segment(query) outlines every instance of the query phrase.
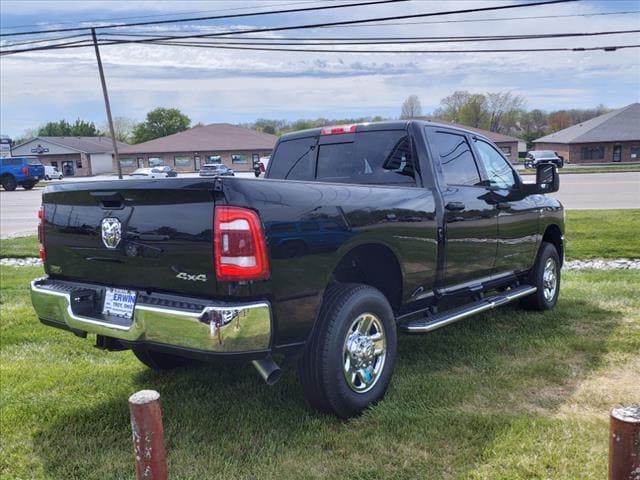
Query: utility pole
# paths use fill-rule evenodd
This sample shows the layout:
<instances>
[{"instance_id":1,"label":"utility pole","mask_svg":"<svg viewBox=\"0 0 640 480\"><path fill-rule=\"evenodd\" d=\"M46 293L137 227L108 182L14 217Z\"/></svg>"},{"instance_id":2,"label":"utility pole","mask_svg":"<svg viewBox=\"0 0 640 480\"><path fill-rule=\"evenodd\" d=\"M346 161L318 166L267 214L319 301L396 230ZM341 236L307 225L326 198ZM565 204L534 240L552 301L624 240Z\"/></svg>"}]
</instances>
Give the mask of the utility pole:
<instances>
[{"instance_id":1,"label":"utility pole","mask_svg":"<svg viewBox=\"0 0 640 480\"><path fill-rule=\"evenodd\" d=\"M100 54L96 35L95 28L91 28L91 30L96 56L100 77L103 93L107 116L112 142L115 160L117 166L118 178L122 180L122 170L120 162L117 144L113 123L110 105L106 83Z\"/></svg>"}]
</instances>

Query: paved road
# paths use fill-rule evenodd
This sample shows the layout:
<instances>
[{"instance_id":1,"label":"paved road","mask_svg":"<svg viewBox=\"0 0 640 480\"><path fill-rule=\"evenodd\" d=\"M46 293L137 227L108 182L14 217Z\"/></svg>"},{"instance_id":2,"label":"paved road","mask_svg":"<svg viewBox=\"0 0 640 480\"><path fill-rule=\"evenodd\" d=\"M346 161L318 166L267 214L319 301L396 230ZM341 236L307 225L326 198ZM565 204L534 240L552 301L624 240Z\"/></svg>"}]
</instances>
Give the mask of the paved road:
<instances>
[{"instance_id":1,"label":"paved road","mask_svg":"<svg viewBox=\"0 0 640 480\"><path fill-rule=\"evenodd\" d=\"M640 208L640 171L631 173L575 174L561 175L561 186L560 191L554 194L569 209ZM36 232L37 220L37 213L41 200L42 189L35 189L29 192L19 188L13 192L0 191L0 238L11 236L32 234ZM526 176L525 181L533 181L533 176ZM62 182L76 181L80 179L66 179Z\"/></svg>"}]
</instances>

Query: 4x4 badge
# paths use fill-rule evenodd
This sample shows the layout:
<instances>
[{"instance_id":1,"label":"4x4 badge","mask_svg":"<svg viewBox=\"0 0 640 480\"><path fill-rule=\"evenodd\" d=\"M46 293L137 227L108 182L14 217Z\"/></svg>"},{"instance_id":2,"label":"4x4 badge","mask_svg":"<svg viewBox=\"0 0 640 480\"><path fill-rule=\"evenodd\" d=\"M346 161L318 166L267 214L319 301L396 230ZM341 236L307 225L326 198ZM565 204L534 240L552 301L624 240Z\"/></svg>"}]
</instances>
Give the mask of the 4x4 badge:
<instances>
[{"instance_id":1,"label":"4x4 badge","mask_svg":"<svg viewBox=\"0 0 640 480\"><path fill-rule=\"evenodd\" d=\"M105 246L110 249L115 249L118 245L121 239L122 232L121 231L121 225L120 221L116 218L113 217L103 218L101 225L101 232L102 240Z\"/></svg>"}]
</instances>

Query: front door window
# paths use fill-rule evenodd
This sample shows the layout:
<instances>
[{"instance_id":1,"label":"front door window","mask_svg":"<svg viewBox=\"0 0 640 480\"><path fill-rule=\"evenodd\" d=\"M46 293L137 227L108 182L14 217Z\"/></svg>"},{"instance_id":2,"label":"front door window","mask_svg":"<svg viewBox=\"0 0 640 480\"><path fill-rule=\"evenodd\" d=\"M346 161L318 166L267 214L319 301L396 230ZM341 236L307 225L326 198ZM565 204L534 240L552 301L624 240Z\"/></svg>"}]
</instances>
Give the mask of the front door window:
<instances>
[{"instance_id":1,"label":"front door window","mask_svg":"<svg viewBox=\"0 0 640 480\"><path fill-rule=\"evenodd\" d=\"M63 161L62 163L63 175L68 177L69 176L74 176L74 162L72 161Z\"/></svg>"}]
</instances>

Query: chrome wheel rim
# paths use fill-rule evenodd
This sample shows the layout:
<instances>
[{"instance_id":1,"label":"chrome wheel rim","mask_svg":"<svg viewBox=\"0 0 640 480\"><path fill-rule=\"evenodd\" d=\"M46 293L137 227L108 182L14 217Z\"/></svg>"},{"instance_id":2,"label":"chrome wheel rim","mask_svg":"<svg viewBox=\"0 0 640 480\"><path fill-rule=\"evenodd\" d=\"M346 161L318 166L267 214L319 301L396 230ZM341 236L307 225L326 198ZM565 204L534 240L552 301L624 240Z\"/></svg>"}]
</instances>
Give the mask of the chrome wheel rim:
<instances>
[{"instance_id":1,"label":"chrome wheel rim","mask_svg":"<svg viewBox=\"0 0 640 480\"><path fill-rule=\"evenodd\" d=\"M343 348L343 371L345 380L350 389L358 393L365 393L374 387L378 381L383 370L386 358L386 338L382 322L375 314L365 313L358 316L353 322L347 332Z\"/></svg>"},{"instance_id":2,"label":"chrome wheel rim","mask_svg":"<svg viewBox=\"0 0 640 480\"><path fill-rule=\"evenodd\" d=\"M556 261L552 258L547 259L543 273L543 294L546 301L548 302L552 301L555 295L557 288L557 283L558 279Z\"/></svg>"}]
</instances>

